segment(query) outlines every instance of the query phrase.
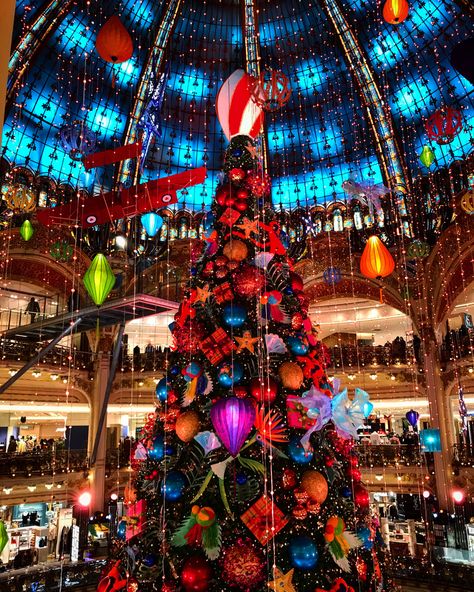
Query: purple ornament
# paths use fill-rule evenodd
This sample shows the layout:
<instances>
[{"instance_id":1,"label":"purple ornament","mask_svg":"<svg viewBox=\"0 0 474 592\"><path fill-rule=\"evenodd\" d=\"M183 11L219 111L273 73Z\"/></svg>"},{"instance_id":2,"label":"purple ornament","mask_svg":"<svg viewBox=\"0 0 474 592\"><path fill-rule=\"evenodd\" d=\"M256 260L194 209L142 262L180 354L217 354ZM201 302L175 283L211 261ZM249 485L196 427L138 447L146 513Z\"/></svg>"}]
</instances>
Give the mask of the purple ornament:
<instances>
[{"instance_id":1,"label":"purple ornament","mask_svg":"<svg viewBox=\"0 0 474 592\"><path fill-rule=\"evenodd\" d=\"M249 399L240 399L236 397L231 397L217 401L211 409L210 414L211 420L217 434L222 443L232 456L236 457L252 428L254 423L256 414L255 409L254 402Z\"/></svg>"},{"instance_id":2,"label":"purple ornament","mask_svg":"<svg viewBox=\"0 0 474 592\"><path fill-rule=\"evenodd\" d=\"M406 418L410 425L414 428L417 424L419 417L419 413L412 409L406 413Z\"/></svg>"}]
</instances>

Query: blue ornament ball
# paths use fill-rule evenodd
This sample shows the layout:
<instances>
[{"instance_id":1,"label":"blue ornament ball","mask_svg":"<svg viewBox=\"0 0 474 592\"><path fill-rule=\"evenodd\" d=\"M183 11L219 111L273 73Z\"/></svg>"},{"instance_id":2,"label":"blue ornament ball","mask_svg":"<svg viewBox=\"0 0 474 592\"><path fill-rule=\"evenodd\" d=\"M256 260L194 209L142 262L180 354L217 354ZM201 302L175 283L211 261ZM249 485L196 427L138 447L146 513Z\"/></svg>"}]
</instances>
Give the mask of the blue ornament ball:
<instances>
[{"instance_id":1,"label":"blue ornament ball","mask_svg":"<svg viewBox=\"0 0 474 592\"><path fill-rule=\"evenodd\" d=\"M174 449L171 445L167 444L165 448L165 452L166 456L172 456L174 453Z\"/></svg>"},{"instance_id":2,"label":"blue ornament ball","mask_svg":"<svg viewBox=\"0 0 474 592\"><path fill-rule=\"evenodd\" d=\"M180 367L176 365L175 365L170 368L169 372L171 376L177 376L180 372Z\"/></svg>"},{"instance_id":3,"label":"blue ornament ball","mask_svg":"<svg viewBox=\"0 0 474 592\"><path fill-rule=\"evenodd\" d=\"M241 327L244 323L247 317L247 312L246 308L242 305L238 304L229 304L224 307L223 314L223 320L226 325L230 327Z\"/></svg>"},{"instance_id":4,"label":"blue ornament ball","mask_svg":"<svg viewBox=\"0 0 474 592\"><path fill-rule=\"evenodd\" d=\"M295 462L299 464L304 465L309 464L313 458L314 454L311 447L307 452L303 447L300 442L301 438L295 435L291 437L288 446L288 454L291 459Z\"/></svg>"},{"instance_id":5,"label":"blue ornament ball","mask_svg":"<svg viewBox=\"0 0 474 592\"><path fill-rule=\"evenodd\" d=\"M350 498L352 495L352 491L350 487L348 486L344 486L341 490L341 495L346 498Z\"/></svg>"},{"instance_id":6,"label":"blue ornament ball","mask_svg":"<svg viewBox=\"0 0 474 592\"><path fill-rule=\"evenodd\" d=\"M239 362L235 361L232 363L226 363L222 364L219 368L218 375L218 381L220 385L224 387L229 388L234 384L239 383L243 376L243 366Z\"/></svg>"},{"instance_id":7,"label":"blue ornament ball","mask_svg":"<svg viewBox=\"0 0 474 592\"><path fill-rule=\"evenodd\" d=\"M125 520L121 520L117 528L117 537L121 540L125 540L126 536L127 523Z\"/></svg>"},{"instance_id":8,"label":"blue ornament ball","mask_svg":"<svg viewBox=\"0 0 474 592\"><path fill-rule=\"evenodd\" d=\"M143 558L143 564L147 567L151 568L152 567L156 564L157 559L156 555L149 553L151 554L146 554Z\"/></svg>"},{"instance_id":9,"label":"blue ornament ball","mask_svg":"<svg viewBox=\"0 0 474 592\"><path fill-rule=\"evenodd\" d=\"M291 352L295 355L306 355L309 349L308 345L302 342L299 338L293 336L287 337L287 344Z\"/></svg>"},{"instance_id":10,"label":"blue ornament ball","mask_svg":"<svg viewBox=\"0 0 474 592\"><path fill-rule=\"evenodd\" d=\"M247 475L246 475L243 473L237 473L236 477L236 481L238 485L244 485L246 484L248 480Z\"/></svg>"},{"instance_id":11,"label":"blue ornament ball","mask_svg":"<svg viewBox=\"0 0 474 592\"><path fill-rule=\"evenodd\" d=\"M167 378L163 377L157 384L155 392L156 396L160 402L165 402L167 399L168 395L168 391Z\"/></svg>"},{"instance_id":12,"label":"blue ornament ball","mask_svg":"<svg viewBox=\"0 0 474 592\"><path fill-rule=\"evenodd\" d=\"M293 294L293 290L291 286L288 286L283 290L284 294L288 295L292 295Z\"/></svg>"},{"instance_id":13,"label":"blue ornament ball","mask_svg":"<svg viewBox=\"0 0 474 592\"><path fill-rule=\"evenodd\" d=\"M317 564L319 555L315 542L309 537L302 534L291 539L289 545L290 561L293 567L303 570L312 570Z\"/></svg>"},{"instance_id":14,"label":"blue ornament ball","mask_svg":"<svg viewBox=\"0 0 474 592\"><path fill-rule=\"evenodd\" d=\"M184 379L186 382L190 382L195 378L201 374L202 370L200 364L194 361L191 361L186 367L183 371Z\"/></svg>"},{"instance_id":15,"label":"blue ornament ball","mask_svg":"<svg viewBox=\"0 0 474 592\"><path fill-rule=\"evenodd\" d=\"M362 542L363 544L363 548L367 550L371 550L373 546L374 542L371 538L371 532L369 528L367 527L362 527L358 529L357 529L356 533L358 537Z\"/></svg>"},{"instance_id":16,"label":"blue ornament ball","mask_svg":"<svg viewBox=\"0 0 474 592\"><path fill-rule=\"evenodd\" d=\"M180 500L183 495L187 482L186 478L182 472L176 470L172 470L167 474L166 479L166 483L164 480L161 487L161 492L166 500L172 502Z\"/></svg>"},{"instance_id":17,"label":"blue ornament ball","mask_svg":"<svg viewBox=\"0 0 474 592\"><path fill-rule=\"evenodd\" d=\"M164 440L162 435L156 435L153 440L151 448L148 451L148 457L152 460L161 461L164 457L165 452L164 447Z\"/></svg>"}]
</instances>

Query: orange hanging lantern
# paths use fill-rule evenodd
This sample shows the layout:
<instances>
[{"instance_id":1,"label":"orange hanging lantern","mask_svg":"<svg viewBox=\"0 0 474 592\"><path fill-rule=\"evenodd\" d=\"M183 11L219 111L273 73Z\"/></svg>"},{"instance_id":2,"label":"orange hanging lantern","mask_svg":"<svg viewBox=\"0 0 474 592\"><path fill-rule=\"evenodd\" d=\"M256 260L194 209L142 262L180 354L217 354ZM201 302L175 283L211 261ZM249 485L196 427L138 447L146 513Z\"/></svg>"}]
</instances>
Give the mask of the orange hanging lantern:
<instances>
[{"instance_id":1,"label":"orange hanging lantern","mask_svg":"<svg viewBox=\"0 0 474 592\"><path fill-rule=\"evenodd\" d=\"M409 5L407 0L387 0L383 8L383 17L386 22L390 24L397 25L403 22L407 18L409 11Z\"/></svg>"},{"instance_id":2,"label":"orange hanging lantern","mask_svg":"<svg viewBox=\"0 0 474 592\"><path fill-rule=\"evenodd\" d=\"M360 261L360 269L362 274L366 277L372 279L379 279L389 275L395 270L395 263L393 258L389 251L378 237L374 235L368 239Z\"/></svg>"},{"instance_id":3,"label":"orange hanging lantern","mask_svg":"<svg viewBox=\"0 0 474 592\"><path fill-rule=\"evenodd\" d=\"M115 64L124 62L131 58L133 54L133 41L129 33L121 21L119 17L115 15L109 18L99 31L96 40L96 49L101 58L108 62Z\"/></svg>"}]
</instances>

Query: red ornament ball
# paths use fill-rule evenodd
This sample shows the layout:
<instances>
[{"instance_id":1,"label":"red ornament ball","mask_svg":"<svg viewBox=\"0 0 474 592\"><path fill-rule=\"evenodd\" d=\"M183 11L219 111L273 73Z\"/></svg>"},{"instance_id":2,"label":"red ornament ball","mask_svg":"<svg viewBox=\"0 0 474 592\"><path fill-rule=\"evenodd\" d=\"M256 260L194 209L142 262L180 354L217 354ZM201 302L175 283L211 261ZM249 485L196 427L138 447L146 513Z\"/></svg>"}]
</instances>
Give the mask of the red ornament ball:
<instances>
[{"instance_id":1,"label":"red ornament ball","mask_svg":"<svg viewBox=\"0 0 474 592\"><path fill-rule=\"evenodd\" d=\"M127 583L127 589L126 587L127 592L137 592L139 587L139 583L136 578L132 577L129 577Z\"/></svg>"},{"instance_id":2,"label":"red ornament ball","mask_svg":"<svg viewBox=\"0 0 474 592\"><path fill-rule=\"evenodd\" d=\"M233 388L233 394L238 398L245 399L248 395L248 388L244 385L235 385Z\"/></svg>"},{"instance_id":3,"label":"red ornament ball","mask_svg":"<svg viewBox=\"0 0 474 592\"><path fill-rule=\"evenodd\" d=\"M304 318L302 314L303 313L297 312L292 316L291 321L291 325L294 330L298 330L302 327Z\"/></svg>"},{"instance_id":4,"label":"red ornament ball","mask_svg":"<svg viewBox=\"0 0 474 592\"><path fill-rule=\"evenodd\" d=\"M292 288L294 292L299 292L303 291L303 281L302 277L298 274L294 272L290 272L290 278L291 288Z\"/></svg>"},{"instance_id":5,"label":"red ornament ball","mask_svg":"<svg viewBox=\"0 0 474 592\"><path fill-rule=\"evenodd\" d=\"M228 175L229 179L233 182L239 182L243 181L246 177L247 175L245 171L243 169L239 168L232 168L228 173Z\"/></svg>"},{"instance_id":6,"label":"red ornament ball","mask_svg":"<svg viewBox=\"0 0 474 592\"><path fill-rule=\"evenodd\" d=\"M361 508L365 509L369 507L370 503L370 499L368 491L359 483L354 483L354 500L356 505Z\"/></svg>"},{"instance_id":7,"label":"red ornament ball","mask_svg":"<svg viewBox=\"0 0 474 592\"><path fill-rule=\"evenodd\" d=\"M235 543L223 550L222 569L221 579L229 585L239 588L246 591L255 590L261 590L266 573L265 566L265 561L262 552L254 546L253 542L249 539L238 539Z\"/></svg>"},{"instance_id":8,"label":"red ornament ball","mask_svg":"<svg viewBox=\"0 0 474 592\"><path fill-rule=\"evenodd\" d=\"M206 592L209 588L209 582L212 577L212 570L210 566L204 558L198 555L193 555L184 564L181 574L181 584L186 592Z\"/></svg>"},{"instance_id":9,"label":"red ornament ball","mask_svg":"<svg viewBox=\"0 0 474 592\"><path fill-rule=\"evenodd\" d=\"M264 197L269 195L271 190L271 178L267 174L260 172L252 172L247 176L246 181L246 185L251 192L257 197Z\"/></svg>"},{"instance_id":10,"label":"red ornament ball","mask_svg":"<svg viewBox=\"0 0 474 592\"><path fill-rule=\"evenodd\" d=\"M254 296L263 289L265 282L265 277L259 269L250 265L243 265L233 274L234 286L234 290L239 296L246 297Z\"/></svg>"},{"instance_id":11,"label":"red ornament ball","mask_svg":"<svg viewBox=\"0 0 474 592\"><path fill-rule=\"evenodd\" d=\"M358 468L350 467L347 472L348 476L352 478L355 482L359 482L361 479L361 472Z\"/></svg>"},{"instance_id":12,"label":"red ornament ball","mask_svg":"<svg viewBox=\"0 0 474 592\"><path fill-rule=\"evenodd\" d=\"M230 186L224 185L218 188L216 192L216 201L218 205L223 206L225 205L226 201L229 196L230 192L229 187Z\"/></svg>"},{"instance_id":13,"label":"red ornament ball","mask_svg":"<svg viewBox=\"0 0 474 592\"><path fill-rule=\"evenodd\" d=\"M284 490L289 490L294 489L297 483L297 477L296 472L292 469L287 467L283 470L282 477L282 486Z\"/></svg>"},{"instance_id":14,"label":"red ornament ball","mask_svg":"<svg viewBox=\"0 0 474 592\"><path fill-rule=\"evenodd\" d=\"M236 198L239 200L247 200L249 197L249 191L245 188L239 188L236 192Z\"/></svg>"},{"instance_id":15,"label":"red ornament ball","mask_svg":"<svg viewBox=\"0 0 474 592\"><path fill-rule=\"evenodd\" d=\"M244 200L236 200L234 206L236 210L242 213L242 212L246 211L246 210L248 206L247 202Z\"/></svg>"},{"instance_id":16,"label":"red ornament ball","mask_svg":"<svg viewBox=\"0 0 474 592\"><path fill-rule=\"evenodd\" d=\"M271 378L253 378L250 384L250 392L251 396L259 402L271 403L275 400L278 393L278 385L276 381Z\"/></svg>"}]
</instances>

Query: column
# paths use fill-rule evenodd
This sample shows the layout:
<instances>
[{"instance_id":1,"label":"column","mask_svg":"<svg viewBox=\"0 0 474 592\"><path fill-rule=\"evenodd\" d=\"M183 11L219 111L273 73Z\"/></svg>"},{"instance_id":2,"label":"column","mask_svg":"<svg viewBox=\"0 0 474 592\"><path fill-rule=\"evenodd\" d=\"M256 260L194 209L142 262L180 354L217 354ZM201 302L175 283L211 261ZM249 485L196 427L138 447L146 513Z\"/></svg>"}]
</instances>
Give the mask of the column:
<instances>
[{"instance_id":1,"label":"column","mask_svg":"<svg viewBox=\"0 0 474 592\"><path fill-rule=\"evenodd\" d=\"M91 409L91 418L89 436L89 454L91 453L97 431L101 409L105 398L106 388L110 370L110 358L107 352L100 351L97 355L94 377L94 388ZM105 483L106 461L106 449L107 443L106 439L107 427L106 421L101 432L95 465L92 468L91 480L92 508L95 511L104 511Z\"/></svg>"},{"instance_id":2,"label":"column","mask_svg":"<svg viewBox=\"0 0 474 592\"><path fill-rule=\"evenodd\" d=\"M10 55L15 7L15 0L3 0L0 3L0 140L1 142L4 119L6 93L8 74L8 66Z\"/></svg>"},{"instance_id":3,"label":"column","mask_svg":"<svg viewBox=\"0 0 474 592\"><path fill-rule=\"evenodd\" d=\"M437 498L441 509L447 510L453 505L450 497L452 480L451 457L451 449L452 443L449 438L451 417L448 408L448 403L441 378L437 344L433 336L425 341L424 364L426 380L426 387L430 410L431 427L440 429L441 441L441 453L433 453L434 459Z\"/></svg>"}]
</instances>

